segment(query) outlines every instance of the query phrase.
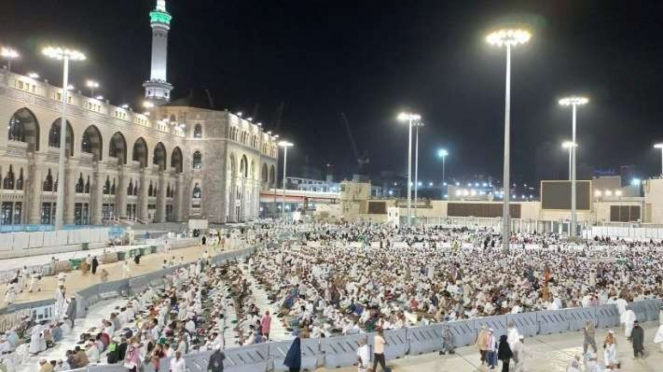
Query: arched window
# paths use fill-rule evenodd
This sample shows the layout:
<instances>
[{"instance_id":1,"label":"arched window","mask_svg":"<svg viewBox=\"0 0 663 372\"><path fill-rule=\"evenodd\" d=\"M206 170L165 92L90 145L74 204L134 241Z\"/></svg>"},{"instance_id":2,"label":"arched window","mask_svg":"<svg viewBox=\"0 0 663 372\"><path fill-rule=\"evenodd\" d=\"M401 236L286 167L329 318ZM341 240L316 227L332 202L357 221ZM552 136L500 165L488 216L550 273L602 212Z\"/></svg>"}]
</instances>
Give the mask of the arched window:
<instances>
[{"instance_id":1,"label":"arched window","mask_svg":"<svg viewBox=\"0 0 663 372\"><path fill-rule=\"evenodd\" d=\"M136 182L136 184L134 186L134 190L133 195L136 196L138 195L138 182Z\"/></svg>"},{"instance_id":2,"label":"arched window","mask_svg":"<svg viewBox=\"0 0 663 372\"><path fill-rule=\"evenodd\" d=\"M148 196L150 196L151 197L153 193L153 186L151 180L148 188Z\"/></svg>"},{"instance_id":3,"label":"arched window","mask_svg":"<svg viewBox=\"0 0 663 372\"><path fill-rule=\"evenodd\" d=\"M143 138L139 138L134 144L133 151L133 160L139 162L141 168L146 168L147 164L148 151L146 142Z\"/></svg>"},{"instance_id":4,"label":"arched window","mask_svg":"<svg viewBox=\"0 0 663 372\"><path fill-rule=\"evenodd\" d=\"M268 181L268 169L266 164L263 164L262 169L261 176L261 180L263 184L266 184Z\"/></svg>"},{"instance_id":5,"label":"arched window","mask_svg":"<svg viewBox=\"0 0 663 372\"><path fill-rule=\"evenodd\" d=\"M110 193L111 183L109 178L108 176L104 184L103 190L103 194L107 195Z\"/></svg>"},{"instance_id":6,"label":"arched window","mask_svg":"<svg viewBox=\"0 0 663 372\"><path fill-rule=\"evenodd\" d=\"M57 119L52 125L49 134L49 147L59 148L60 146L61 120L62 119ZM74 156L73 145L73 130L69 122L67 122L66 137L66 152L67 156Z\"/></svg>"},{"instance_id":7,"label":"arched window","mask_svg":"<svg viewBox=\"0 0 663 372\"><path fill-rule=\"evenodd\" d=\"M96 161L102 160L102 140L101 135L98 129L94 126L89 126L84 132L82 136L81 147L81 151L84 153L89 153L94 155ZM117 152L116 148L113 152Z\"/></svg>"},{"instance_id":8,"label":"arched window","mask_svg":"<svg viewBox=\"0 0 663 372\"><path fill-rule=\"evenodd\" d=\"M47 192L54 191L54 185L53 178L51 172L51 170L49 169L46 177L43 183L43 191L49 191Z\"/></svg>"},{"instance_id":9,"label":"arched window","mask_svg":"<svg viewBox=\"0 0 663 372\"><path fill-rule=\"evenodd\" d=\"M24 142L28 144L28 151L39 151L39 125L33 113L25 107L16 111L10 119L8 127L8 140L15 141Z\"/></svg>"},{"instance_id":10,"label":"arched window","mask_svg":"<svg viewBox=\"0 0 663 372\"><path fill-rule=\"evenodd\" d=\"M6 190L13 190L15 185L15 177L14 175L12 166L10 164L9 170L3 181L3 188Z\"/></svg>"},{"instance_id":11,"label":"arched window","mask_svg":"<svg viewBox=\"0 0 663 372\"><path fill-rule=\"evenodd\" d=\"M167 165L166 153L165 146L160 141L155 147L153 155L153 164L155 164L159 166L159 170L165 170Z\"/></svg>"},{"instance_id":12,"label":"arched window","mask_svg":"<svg viewBox=\"0 0 663 372\"><path fill-rule=\"evenodd\" d=\"M127 148L126 141L124 137L121 132L116 132L112 137L110 141L109 148L109 156L118 159L118 164L122 165L126 164L126 156Z\"/></svg>"},{"instance_id":13,"label":"arched window","mask_svg":"<svg viewBox=\"0 0 663 372\"><path fill-rule=\"evenodd\" d=\"M170 184L167 185L166 193L166 197L171 197L170 192L171 192L170 188Z\"/></svg>"},{"instance_id":14,"label":"arched window","mask_svg":"<svg viewBox=\"0 0 663 372\"><path fill-rule=\"evenodd\" d=\"M24 180L23 172L23 168L21 168L20 171L19 177L16 182L16 190L23 190Z\"/></svg>"},{"instance_id":15,"label":"arched window","mask_svg":"<svg viewBox=\"0 0 663 372\"><path fill-rule=\"evenodd\" d=\"M84 184L84 180L82 176L82 174L80 174L78 181L75 187L75 192L78 193L83 193L85 185Z\"/></svg>"},{"instance_id":16,"label":"arched window","mask_svg":"<svg viewBox=\"0 0 663 372\"><path fill-rule=\"evenodd\" d=\"M111 195L115 195L116 191L115 178L112 183L111 190L110 188L110 193Z\"/></svg>"},{"instance_id":17,"label":"arched window","mask_svg":"<svg viewBox=\"0 0 663 372\"><path fill-rule=\"evenodd\" d=\"M196 151L193 155L193 169L201 169L202 167L202 155L200 151Z\"/></svg>"},{"instance_id":18,"label":"arched window","mask_svg":"<svg viewBox=\"0 0 663 372\"><path fill-rule=\"evenodd\" d=\"M201 197L201 189L198 183L195 183L192 194L192 197L195 199L200 199Z\"/></svg>"},{"instance_id":19,"label":"arched window","mask_svg":"<svg viewBox=\"0 0 663 372\"><path fill-rule=\"evenodd\" d=\"M88 175L87 178L85 185L84 193L86 194L90 194L90 178Z\"/></svg>"},{"instance_id":20,"label":"arched window","mask_svg":"<svg viewBox=\"0 0 663 372\"><path fill-rule=\"evenodd\" d=\"M127 195L129 196L133 196L133 182L134 181L130 180L127 190Z\"/></svg>"},{"instance_id":21,"label":"arched window","mask_svg":"<svg viewBox=\"0 0 663 372\"><path fill-rule=\"evenodd\" d=\"M182 173L183 169L183 158L182 153L179 147L176 147L173 151L171 157L171 168L174 168L177 173Z\"/></svg>"},{"instance_id":22,"label":"arched window","mask_svg":"<svg viewBox=\"0 0 663 372\"><path fill-rule=\"evenodd\" d=\"M193 137L194 138L202 138L202 127L200 124L196 124L194 128Z\"/></svg>"},{"instance_id":23,"label":"arched window","mask_svg":"<svg viewBox=\"0 0 663 372\"><path fill-rule=\"evenodd\" d=\"M248 162L246 156L242 156L242 158L240 162L240 175L245 178L248 177Z\"/></svg>"}]
</instances>

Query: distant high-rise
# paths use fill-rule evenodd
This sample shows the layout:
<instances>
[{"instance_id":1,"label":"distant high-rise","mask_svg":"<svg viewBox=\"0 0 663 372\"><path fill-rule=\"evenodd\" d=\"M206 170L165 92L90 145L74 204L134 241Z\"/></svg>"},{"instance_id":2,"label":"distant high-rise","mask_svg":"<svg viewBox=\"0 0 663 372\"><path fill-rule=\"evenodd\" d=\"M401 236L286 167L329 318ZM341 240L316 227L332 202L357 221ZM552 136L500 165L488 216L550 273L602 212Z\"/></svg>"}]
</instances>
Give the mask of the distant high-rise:
<instances>
[{"instance_id":1,"label":"distant high-rise","mask_svg":"<svg viewBox=\"0 0 663 372\"><path fill-rule=\"evenodd\" d=\"M165 103L170 101L170 93L174 87L167 81L168 34L172 17L166 8L166 0L157 0L156 8L150 14L152 33L152 55L150 80L145 82L143 86L145 89L145 97L157 105Z\"/></svg>"}]
</instances>

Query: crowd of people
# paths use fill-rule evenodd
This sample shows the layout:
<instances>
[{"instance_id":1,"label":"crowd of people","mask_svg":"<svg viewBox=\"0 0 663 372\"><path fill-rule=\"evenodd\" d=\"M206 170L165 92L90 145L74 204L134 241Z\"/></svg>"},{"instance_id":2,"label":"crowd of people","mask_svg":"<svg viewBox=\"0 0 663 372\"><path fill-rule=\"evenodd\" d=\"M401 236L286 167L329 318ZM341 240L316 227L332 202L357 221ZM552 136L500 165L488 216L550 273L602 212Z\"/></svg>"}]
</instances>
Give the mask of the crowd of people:
<instances>
[{"instance_id":1,"label":"crowd of people","mask_svg":"<svg viewBox=\"0 0 663 372\"><path fill-rule=\"evenodd\" d=\"M553 234L519 234L513 236L511 252L502 252L499 235L486 230L444 229L437 227L398 228L373 224L307 224L265 226L235 233L250 244L265 243L245 262L230 261L214 265L207 250L193 263L179 267L174 273L164 278L165 288L149 288L127 300L96 327L81 332L79 345L64 354L62 360L42 361L43 371L67 370L98 362L123 364L131 371L158 369L165 357L170 357L172 371L185 371L183 355L196 351L216 350L215 364L223 360L223 350L227 347L268 342L273 322L279 322L295 339L329 337L399 329L406 327L533 311L615 304L619 310L625 331L635 348L645 338L628 303L661 297L663 293L663 263L661 242L628 242L598 238L577 244ZM482 329L477 340L482 364L495 368L498 363L523 371L527 354L523 339L515 326L510 325L507 336L498 337L488 328ZM596 346L593 325L588 324L584 331L583 363L618 368L615 338L608 336L602 356ZM36 325L31 328L30 349L42 351L41 343L32 349L34 335L49 342L45 335L66 334L74 323L65 327L66 299L63 291L59 320L50 325ZM255 296L256 282L271 302L269 307L258 308ZM444 334L444 351L454 351L453 335ZM360 369L369 367L363 345L358 352ZM174 257L164 260L163 268L178 265ZM385 365L379 355L373 357L374 363ZM663 331L656 338L663 348ZM380 348L374 341L374 354ZM17 332L18 340L27 335ZM18 346L10 344L12 352Z\"/></svg>"}]
</instances>

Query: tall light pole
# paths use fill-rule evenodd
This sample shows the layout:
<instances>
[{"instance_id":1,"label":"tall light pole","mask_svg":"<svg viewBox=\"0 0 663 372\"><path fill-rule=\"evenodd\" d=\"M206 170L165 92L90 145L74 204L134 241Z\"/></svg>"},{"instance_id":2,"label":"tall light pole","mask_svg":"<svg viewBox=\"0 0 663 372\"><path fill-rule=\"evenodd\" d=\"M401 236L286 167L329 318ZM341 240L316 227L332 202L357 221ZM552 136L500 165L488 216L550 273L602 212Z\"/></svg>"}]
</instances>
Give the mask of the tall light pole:
<instances>
[{"instance_id":1,"label":"tall light pole","mask_svg":"<svg viewBox=\"0 0 663 372\"><path fill-rule=\"evenodd\" d=\"M408 172L407 195L407 218L408 226L411 225L411 200L412 178L412 128L414 123L421 119L420 115L412 113L404 112L398 115L398 121L408 122L409 129L408 142Z\"/></svg>"},{"instance_id":2,"label":"tall light pole","mask_svg":"<svg viewBox=\"0 0 663 372\"><path fill-rule=\"evenodd\" d=\"M571 173L571 226L569 234L569 237L576 237L577 221L577 201L576 192L577 194L576 185L576 154L577 146L571 146L571 154L572 164ZM571 96L559 100L559 104L563 106L572 106L572 143L577 145L576 134L576 117L577 107L588 103L588 98L576 96Z\"/></svg>"},{"instance_id":3,"label":"tall light pole","mask_svg":"<svg viewBox=\"0 0 663 372\"><path fill-rule=\"evenodd\" d=\"M414 208L415 224L416 222L417 215L418 199L418 189L419 185L418 180L418 160L419 138L419 128L424 126L424 123L420 122L415 122L415 133L416 131L415 140L415 170L414 193Z\"/></svg>"},{"instance_id":4,"label":"tall light pole","mask_svg":"<svg viewBox=\"0 0 663 372\"><path fill-rule=\"evenodd\" d=\"M2 47L0 50L0 55L1 57L7 60L7 68L10 73L11 71L11 66L12 60L16 59L20 57L20 54L14 49L7 47Z\"/></svg>"},{"instance_id":5,"label":"tall light pole","mask_svg":"<svg viewBox=\"0 0 663 372\"><path fill-rule=\"evenodd\" d=\"M509 208L510 190L510 91L511 69L511 47L526 43L530 40L531 35L528 31L520 29L502 29L489 34L486 39L489 44L500 47L506 47L506 72L505 105L505 125L504 146L503 177L504 197L503 201L502 232L502 238L503 252L508 252L510 247L510 212Z\"/></svg>"},{"instance_id":6,"label":"tall light pole","mask_svg":"<svg viewBox=\"0 0 663 372\"><path fill-rule=\"evenodd\" d=\"M447 150L445 149L442 149L438 150L438 157L442 159L442 183L446 182L445 181L445 162L446 158L449 154Z\"/></svg>"},{"instance_id":7,"label":"tall light pole","mask_svg":"<svg viewBox=\"0 0 663 372\"><path fill-rule=\"evenodd\" d=\"M66 149L67 121L66 117L68 100L68 91L69 61L78 61L85 60L86 56L82 53L78 51L59 47L47 47L42 50L43 54L51 58L63 61L62 107L62 112L60 124L60 140L57 196L56 203L55 230L61 229L63 225L65 190L65 167Z\"/></svg>"},{"instance_id":8,"label":"tall light pole","mask_svg":"<svg viewBox=\"0 0 663 372\"><path fill-rule=\"evenodd\" d=\"M661 174L663 177L663 143L659 143L654 145L654 148L659 149L661 150L662 154L662 163Z\"/></svg>"},{"instance_id":9,"label":"tall light pole","mask_svg":"<svg viewBox=\"0 0 663 372\"><path fill-rule=\"evenodd\" d=\"M99 88L99 83L93 80L88 80L86 81L86 85L90 90L90 97L94 97L95 95L94 96L95 89Z\"/></svg>"},{"instance_id":10,"label":"tall light pole","mask_svg":"<svg viewBox=\"0 0 663 372\"><path fill-rule=\"evenodd\" d=\"M287 152L289 147L293 146L293 144L287 141L280 141L279 143L278 141L278 146L283 147L284 151L283 174L283 181L282 188L283 186L282 195L282 216L285 217L285 211L286 183L287 177L286 179L287 173L286 174L287 168Z\"/></svg>"},{"instance_id":11,"label":"tall light pole","mask_svg":"<svg viewBox=\"0 0 663 372\"><path fill-rule=\"evenodd\" d=\"M571 180L572 170L572 156L573 152L572 149L573 147L577 147L577 144L573 144L575 143L571 141L566 141L562 143L562 148L567 149L569 154L568 167L568 177L569 181Z\"/></svg>"}]
</instances>

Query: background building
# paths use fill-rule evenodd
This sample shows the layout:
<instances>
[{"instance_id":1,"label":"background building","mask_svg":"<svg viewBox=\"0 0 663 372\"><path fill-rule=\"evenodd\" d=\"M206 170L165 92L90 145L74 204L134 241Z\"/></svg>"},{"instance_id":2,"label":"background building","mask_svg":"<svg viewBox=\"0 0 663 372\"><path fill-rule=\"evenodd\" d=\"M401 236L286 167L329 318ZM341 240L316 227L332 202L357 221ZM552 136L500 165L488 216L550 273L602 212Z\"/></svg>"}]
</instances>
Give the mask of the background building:
<instances>
[{"instance_id":1,"label":"background building","mask_svg":"<svg viewBox=\"0 0 663 372\"><path fill-rule=\"evenodd\" d=\"M172 17L167 13L165 1L159 0L155 11L150 14L154 40L151 80L145 83L146 97L153 102L148 112L140 113L74 92L67 94L66 168L64 180L57 180L60 139L62 89L30 77L0 70L0 122L8 124L0 126L0 203L2 210L1 224L54 224L57 188L65 187L64 224L100 224L109 220L126 219L150 222L180 221L190 218L206 218L213 222L229 222L251 220L258 217L260 189L275 186L278 151L275 136L264 132L261 126L229 112L191 106L187 100L169 102L171 85L166 82L167 35Z\"/></svg>"}]
</instances>

